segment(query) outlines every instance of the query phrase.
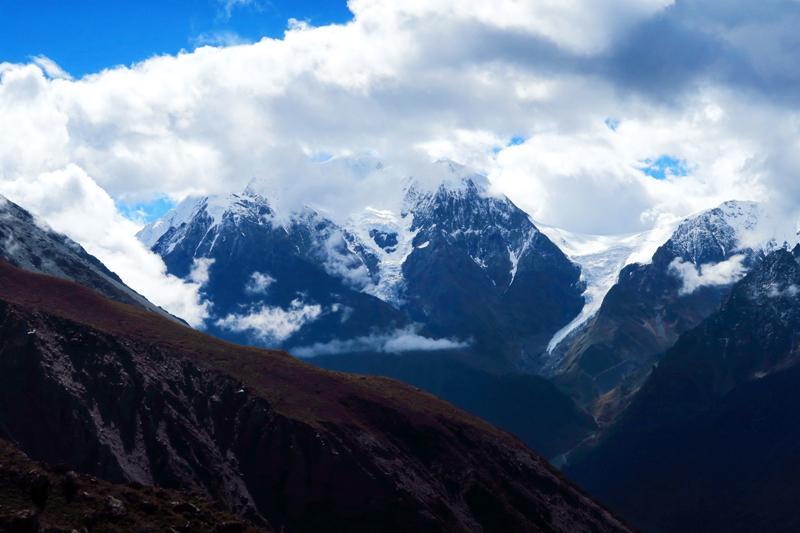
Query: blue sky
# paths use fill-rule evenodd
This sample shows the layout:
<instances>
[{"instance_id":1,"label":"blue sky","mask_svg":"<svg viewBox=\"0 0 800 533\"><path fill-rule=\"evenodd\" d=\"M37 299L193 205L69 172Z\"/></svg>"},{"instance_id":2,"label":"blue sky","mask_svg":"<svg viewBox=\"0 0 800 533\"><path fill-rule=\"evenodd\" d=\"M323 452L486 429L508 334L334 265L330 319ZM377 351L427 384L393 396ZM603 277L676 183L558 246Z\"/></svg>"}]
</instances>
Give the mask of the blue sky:
<instances>
[{"instance_id":1,"label":"blue sky","mask_svg":"<svg viewBox=\"0 0 800 533\"><path fill-rule=\"evenodd\" d=\"M201 44L225 44L225 38L237 37L245 42L255 42L264 37L281 38L291 17L315 26L347 22L353 18L344 0L229 0L230 8L223 0L139 0L135 2L119 0L78 0L69 2L36 0L1 0L0 5L0 18L3 22L3 33L0 37L0 62L25 63L32 57L45 55L76 78L108 68L143 61L155 55L176 54L183 49L190 51Z\"/></svg>"}]
</instances>

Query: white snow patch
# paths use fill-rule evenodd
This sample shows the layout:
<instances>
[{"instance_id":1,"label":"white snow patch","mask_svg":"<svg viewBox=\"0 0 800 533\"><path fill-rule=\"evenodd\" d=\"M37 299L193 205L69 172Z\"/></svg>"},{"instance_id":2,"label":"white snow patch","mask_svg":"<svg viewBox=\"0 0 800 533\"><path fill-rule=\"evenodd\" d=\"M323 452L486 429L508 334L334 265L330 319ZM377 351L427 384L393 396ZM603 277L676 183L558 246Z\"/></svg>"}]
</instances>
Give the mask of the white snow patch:
<instances>
[{"instance_id":1,"label":"white snow patch","mask_svg":"<svg viewBox=\"0 0 800 533\"><path fill-rule=\"evenodd\" d=\"M401 267L414 248L412 243L419 230L411 231L411 227L413 223L413 215L400 216L397 211L383 210L369 207L361 213L353 216L346 222L346 229L354 235L378 257L379 279L378 283L366 287L363 291L393 305L399 305L404 282ZM376 245L370 234L371 229L389 234L396 234L397 242L396 246L384 249Z\"/></svg>"},{"instance_id":2,"label":"white snow patch","mask_svg":"<svg viewBox=\"0 0 800 533\"><path fill-rule=\"evenodd\" d=\"M427 247L430 243L430 241L426 241L426 242L417 247L417 249L423 249Z\"/></svg>"},{"instance_id":3,"label":"white snow patch","mask_svg":"<svg viewBox=\"0 0 800 533\"><path fill-rule=\"evenodd\" d=\"M198 206L205 198L199 197L188 197L182 201L176 206L159 219L144 226L135 236L150 250L162 236L172 227L177 227L181 224L190 220L195 210Z\"/></svg>"},{"instance_id":4,"label":"white snow patch","mask_svg":"<svg viewBox=\"0 0 800 533\"><path fill-rule=\"evenodd\" d=\"M627 265L635 263L649 264L657 248L667 241L683 220L679 219L657 228L641 233L621 235L590 235L574 233L547 225L534 222L538 229L560 248L570 260L581 266L581 279L587 285L584 292L585 304L578 316L554 335L548 345L547 352L551 353L569 334L593 317L599 309L605 296L618 279L620 271Z\"/></svg>"}]
</instances>

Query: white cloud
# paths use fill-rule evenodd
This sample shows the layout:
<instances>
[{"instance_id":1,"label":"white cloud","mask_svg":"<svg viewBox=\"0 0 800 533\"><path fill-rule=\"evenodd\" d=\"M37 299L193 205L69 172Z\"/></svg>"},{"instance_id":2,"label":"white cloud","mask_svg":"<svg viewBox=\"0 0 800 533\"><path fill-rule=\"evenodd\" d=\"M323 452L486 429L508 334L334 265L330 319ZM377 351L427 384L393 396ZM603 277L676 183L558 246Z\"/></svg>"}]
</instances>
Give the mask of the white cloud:
<instances>
[{"instance_id":1,"label":"white cloud","mask_svg":"<svg viewBox=\"0 0 800 533\"><path fill-rule=\"evenodd\" d=\"M231 314L216 321L214 325L236 332L250 332L263 341L281 342L300 329L303 325L316 319L323 312L320 305L306 305L296 298L286 310L279 307L262 306L247 315L237 314Z\"/></svg>"},{"instance_id":2,"label":"white cloud","mask_svg":"<svg viewBox=\"0 0 800 533\"><path fill-rule=\"evenodd\" d=\"M191 265L190 272L188 277L192 282L201 286L205 285L208 282L210 274L210 268L216 260L212 258L194 258Z\"/></svg>"},{"instance_id":3,"label":"white cloud","mask_svg":"<svg viewBox=\"0 0 800 533\"><path fill-rule=\"evenodd\" d=\"M214 47L219 46L224 46L222 47L250 44L253 43L234 32L226 31L202 33L191 40L194 47L210 46Z\"/></svg>"},{"instance_id":4,"label":"white cloud","mask_svg":"<svg viewBox=\"0 0 800 533\"><path fill-rule=\"evenodd\" d=\"M768 296L775 298L776 297L782 297L795 298L800 291L800 288L793 284L783 287L777 284L772 284L768 293Z\"/></svg>"},{"instance_id":5,"label":"white cloud","mask_svg":"<svg viewBox=\"0 0 800 533\"><path fill-rule=\"evenodd\" d=\"M138 226L120 215L110 197L80 168L74 165L68 165L62 169L40 174L32 180L20 179L0 183L0 192L11 200L28 208L37 213L56 231L65 233L83 245L88 252L96 256L110 269L119 275L125 283L157 305L184 319L193 326L200 327L208 316L209 306L198 294L199 284L186 282L166 273L166 268L160 257L146 249L133 235Z\"/></svg>"},{"instance_id":6,"label":"white cloud","mask_svg":"<svg viewBox=\"0 0 800 533\"><path fill-rule=\"evenodd\" d=\"M189 195L240 191L255 175L269 183L278 209L308 206L331 212L392 206L401 176L419 174L432 159L450 158L486 171L495 187L542 222L585 233L635 232L730 199L774 200L793 210L800 202L800 144L800 107L790 98L769 98L769 92L745 91L722 75L691 78L683 85L666 77L652 95L627 79L641 71L641 65L623 63L650 48L627 49L640 24L669 22L683 7L666 0L499 0L490 4L477 0L352 0L353 22L316 28L295 21L281 40L265 39L253 44L223 47L202 47L190 53L156 57L130 67L116 67L73 82L42 57L27 65L0 63L0 188L102 258L128 264L122 278L155 301L168 279L159 265L121 237L128 228L109 201L124 198L129 205L163 195L179 200ZM62 173L80 175L104 201L86 208L91 217L68 216L57 195L34 192ZM387 165L383 170L344 169L335 175L320 172L308 160L319 155L374 154ZM659 181L643 174L641 162L664 154L687 162L691 174ZM167 291L202 317L195 282ZM746 49L752 41L724 30L727 42ZM753 58L777 44L771 41L753 50ZM703 23L703 35L712 35L720 25ZM670 67L670 47L656 66ZM768 23L762 23L757 33L771 40ZM236 3L224 2L220 9L237 9Z\"/></svg>"},{"instance_id":7,"label":"white cloud","mask_svg":"<svg viewBox=\"0 0 800 533\"><path fill-rule=\"evenodd\" d=\"M276 279L267 274L257 272L253 272L245 287L246 292L250 294L266 294L269 287L276 282Z\"/></svg>"},{"instance_id":8,"label":"white cloud","mask_svg":"<svg viewBox=\"0 0 800 533\"><path fill-rule=\"evenodd\" d=\"M464 349L469 346L471 342L463 342L451 339L435 339L419 335L419 326L409 326L391 333L376 334L343 340L336 339L326 343L316 343L311 346L298 347L290 349L291 353L298 357L313 357L321 355L327 355L370 351L397 354L410 351L430 351Z\"/></svg>"},{"instance_id":9,"label":"white cloud","mask_svg":"<svg viewBox=\"0 0 800 533\"><path fill-rule=\"evenodd\" d=\"M34 63L40 67L50 78L72 80L73 77L52 60L42 55L32 58Z\"/></svg>"},{"instance_id":10,"label":"white cloud","mask_svg":"<svg viewBox=\"0 0 800 533\"><path fill-rule=\"evenodd\" d=\"M249 7L258 11L263 11L265 7L263 2L260 0L217 0L222 5L224 16L228 20L231 16L234 8L239 7ZM269 5L269 2L265 3Z\"/></svg>"},{"instance_id":11,"label":"white cloud","mask_svg":"<svg viewBox=\"0 0 800 533\"><path fill-rule=\"evenodd\" d=\"M720 285L726 285L734 283L744 277L747 271L741 262L745 259L743 255L735 255L727 260L717 263L700 265L699 271L695 264L685 261L679 257L674 259L669 266L670 271L680 277L683 284L678 294L690 294L703 286Z\"/></svg>"}]
</instances>

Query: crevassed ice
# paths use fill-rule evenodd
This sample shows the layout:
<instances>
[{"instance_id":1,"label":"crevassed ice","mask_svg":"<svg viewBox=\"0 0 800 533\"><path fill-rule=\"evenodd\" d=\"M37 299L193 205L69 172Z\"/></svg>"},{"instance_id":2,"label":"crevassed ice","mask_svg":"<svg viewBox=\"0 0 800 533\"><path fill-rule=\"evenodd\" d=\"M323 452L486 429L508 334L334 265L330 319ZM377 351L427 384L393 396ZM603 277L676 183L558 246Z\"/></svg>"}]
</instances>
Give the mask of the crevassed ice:
<instances>
[{"instance_id":1,"label":"crevassed ice","mask_svg":"<svg viewBox=\"0 0 800 533\"><path fill-rule=\"evenodd\" d=\"M412 231L413 217L410 213L403 217L389 210L381 210L368 207L364 212L352 216L345 225L346 229L356 236L379 257L379 283L368 287L363 291L391 304L398 306L404 283L402 272L402 265L413 250L412 242L419 230ZM374 245L374 241L370 235L370 230L397 234L397 245L389 250Z\"/></svg>"}]
</instances>

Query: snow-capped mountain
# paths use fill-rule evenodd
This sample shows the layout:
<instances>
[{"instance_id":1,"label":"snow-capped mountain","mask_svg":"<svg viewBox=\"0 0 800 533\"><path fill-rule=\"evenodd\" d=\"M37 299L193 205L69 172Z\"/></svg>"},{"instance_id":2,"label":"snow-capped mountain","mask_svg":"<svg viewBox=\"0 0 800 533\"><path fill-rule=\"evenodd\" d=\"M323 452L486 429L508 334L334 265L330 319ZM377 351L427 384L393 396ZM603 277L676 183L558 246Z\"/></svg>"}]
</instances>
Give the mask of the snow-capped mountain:
<instances>
[{"instance_id":1,"label":"snow-capped mountain","mask_svg":"<svg viewBox=\"0 0 800 533\"><path fill-rule=\"evenodd\" d=\"M570 390L586 404L612 389L628 375L656 361L681 333L693 327L712 312L729 288L774 249L793 247L798 241L796 224L774 215L759 203L730 201L717 207L686 217L649 259L645 259L652 248L665 233L664 228L643 234L621 238L606 237L603 241L586 237L581 240L553 229L545 229L573 260L581 264L589 291L602 295L601 301L589 295L582 314L551 341L548 354L543 357L541 372ZM609 287L609 281L616 277L618 281Z\"/></svg>"},{"instance_id":2,"label":"snow-capped mountain","mask_svg":"<svg viewBox=\"0 0 800 533\"><path fill-rule=\"evenodd\" d=\"M444 161L432 165L428 175L396 179L399 193L394 200L348 213L332 213L320 206L287 211L272 201L264 184L255 180L242 193L225 196L186 199L161 219L145 227L137 236L164 259L170 274L205 282L204 290L215 311L207 329L232 340L292 348L294 354L306 356L344 352L464 349L502 366L515 366L544 349L552 335L572 320L583 306L579 269L507 198L491 194L487 179L454 162ZM371 157L333 159L320 165L324 172L396 173Z\"/></svg>"},{"instance_id":3,"label":"snow-capped mountain","mask_svg":"<svg viewBox=\"0 0 800 533\"><path fill-rule=\"evenodd\" d=\"M50 275L77 282L94 290L111 299L146 309L160 314L173 320L182 321L155 305L123 283L119 277L107 268L95 257L86 252L79 244L67 237L52 230L47 223L4 197L0 196L0 257L15 266L31 272Z\"/></svg>"},{"instance_id":4,"label":"snow-capped mountain","mask_svg":"<svg viewBox=\"0 0 800 533\"><path fill-rule=\"evenodd\" d=\"M794 477L786 474L800 469L800 366L800 299L800 246L789 251L779 248L767 256L728 292L715 311L696 327L682 335L668 351L636 396L608 439L602 439L593 451L580 455L566 473L615 508L636 526L650 531L794 531L800 527L794 505L800 495L800 489ZM708 512L712 509L724 509L732 512ZM742 213L757 213L743 206Z\"/></svg>"}]
</instances>

